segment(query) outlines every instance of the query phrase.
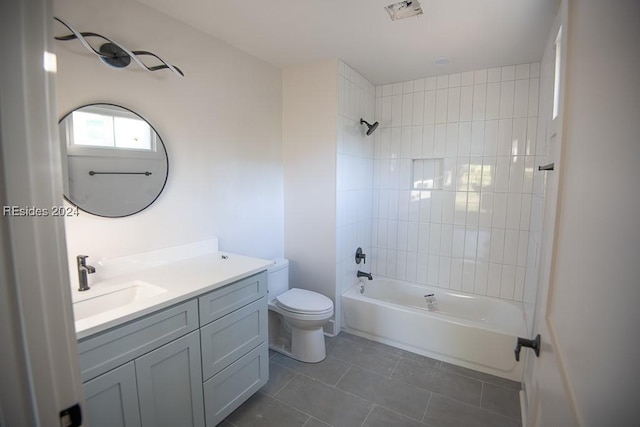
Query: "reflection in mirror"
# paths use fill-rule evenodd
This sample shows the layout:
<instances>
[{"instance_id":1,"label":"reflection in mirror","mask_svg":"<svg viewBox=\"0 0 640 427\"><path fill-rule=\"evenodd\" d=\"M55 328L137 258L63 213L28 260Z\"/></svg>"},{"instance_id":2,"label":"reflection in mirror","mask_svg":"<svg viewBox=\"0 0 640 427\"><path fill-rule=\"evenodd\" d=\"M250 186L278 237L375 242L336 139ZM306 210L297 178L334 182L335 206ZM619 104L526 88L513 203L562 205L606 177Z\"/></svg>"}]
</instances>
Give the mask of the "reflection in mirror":
<instances>
[{"instance_id":1,"label":"reflection in mirror","mask_svg":"<svg viewBox=\"0 0 640 427\"><path fill-rule=\"evenodd\" d=\"M141 211L153 203L163 190L168 174L168 160L165 147L160 137L151 125L136 113L123 107L107 104L92 104L77 109L64 116L59 124L60 139L62 152L64 195L66 199L84 211L95 215L107 217L121 217L131 215Z\"/></svg>"}]
</instances>

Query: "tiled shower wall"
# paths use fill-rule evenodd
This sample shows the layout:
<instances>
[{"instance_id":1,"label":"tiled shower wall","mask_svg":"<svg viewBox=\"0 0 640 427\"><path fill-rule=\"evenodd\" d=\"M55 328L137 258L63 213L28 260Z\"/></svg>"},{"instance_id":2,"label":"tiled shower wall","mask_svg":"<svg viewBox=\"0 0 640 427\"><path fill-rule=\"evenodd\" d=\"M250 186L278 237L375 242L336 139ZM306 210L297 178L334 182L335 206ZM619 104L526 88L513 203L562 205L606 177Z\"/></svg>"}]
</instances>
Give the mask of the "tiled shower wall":
<instances>
[{"instance_id":1,"label":"tiled shower wall","mask_svg":"<svg viewBox=\"0 0 640 427\"><path fill-rule=\"evenodd\" d=\"M373 173L371 256L373 274L377 275L512 300L523 301L535 162L539 80L539 62L493 68L427 78L376 87L375 115L381 126L376 132ZM414 163L416 159L430 159L434 161ZM423 189L437 184L443 189Z\"/></svg>"},{"instance_id":2,"label":"tiled shower wall","mask_svg":"<svg viewBox=\"0 0 640 427\"><path fill-rule=\"evenodd\" d=\"M339 60L338 93L337 142L337 201L336 205L337 215L337 242L336 277L337 295L341 294L357 281L356 274L357 270L370 271L371 261L372 197L373 156L375 143L374 136L366 136L359 119L363 118L370 123L374 122L375 86L343 62ZM354 261L356 247L361 247L367 257L366 264L356 265ZM337 316L341 310L336 310Z\"/></svg>"}]
</instances>

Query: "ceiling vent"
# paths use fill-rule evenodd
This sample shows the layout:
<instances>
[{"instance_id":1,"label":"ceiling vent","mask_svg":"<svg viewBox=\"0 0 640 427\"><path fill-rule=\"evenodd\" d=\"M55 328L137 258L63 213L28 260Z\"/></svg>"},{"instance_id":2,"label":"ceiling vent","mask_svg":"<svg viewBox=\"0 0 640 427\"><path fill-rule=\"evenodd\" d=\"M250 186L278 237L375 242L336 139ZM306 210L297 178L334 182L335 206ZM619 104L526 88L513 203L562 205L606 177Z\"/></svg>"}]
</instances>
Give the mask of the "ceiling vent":
<instances>
[{"instance_id":1,"label":"ceiling vent","mask_svg":"<svg viewBox=\"0 0 640 427\"><path fill-rule=\"evenodd\" d=\"M419 15L423 14L421 6L420 1L416 0L406 0L397 3L386 6L385 9L390 16L391 20L394 21Z\"/></svg>"}]
</instances>

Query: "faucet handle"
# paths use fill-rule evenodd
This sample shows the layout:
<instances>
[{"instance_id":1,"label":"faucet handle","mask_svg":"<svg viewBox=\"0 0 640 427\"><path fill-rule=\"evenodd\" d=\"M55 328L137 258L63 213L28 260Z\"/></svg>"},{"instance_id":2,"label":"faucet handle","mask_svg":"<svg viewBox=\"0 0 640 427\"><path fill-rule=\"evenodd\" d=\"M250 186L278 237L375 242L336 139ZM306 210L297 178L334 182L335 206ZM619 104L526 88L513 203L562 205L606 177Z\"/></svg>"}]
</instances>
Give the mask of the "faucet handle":
<instances>
[{"instance_id":1,"label":"faucet handle","mask_svg":"<svg viewBox=\"0 0 640 427\"><path fill-rule=\"evenodd\" d=\"M77 261L79 265L85 265L86 263L86 259L90 256L86 255L77 255Z\"/></svg>"}]
</instances>

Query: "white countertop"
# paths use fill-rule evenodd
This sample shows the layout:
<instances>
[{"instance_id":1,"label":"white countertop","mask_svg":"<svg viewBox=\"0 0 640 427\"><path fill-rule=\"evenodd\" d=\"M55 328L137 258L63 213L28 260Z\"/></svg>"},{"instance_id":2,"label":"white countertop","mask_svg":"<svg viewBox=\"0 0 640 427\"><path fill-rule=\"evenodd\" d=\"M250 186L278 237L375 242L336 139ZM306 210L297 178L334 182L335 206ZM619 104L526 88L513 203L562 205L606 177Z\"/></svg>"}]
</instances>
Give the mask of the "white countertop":
<instances>
[{"instance_id":1,"label":"white countertop","mask_svg":"<svg viewBox=\"0 0 640 427\"><path fill-rule=\"evenodd\" d=\"M127 282L142 281L165 289L166 292L89 317L75 321L77 339L81 339L161 309L187 300L265 270L272 265L273 261L220 252L212 252L207 254L138 270L90 284L90 290L82 292L74 290L72 296L74 302L92 297L120 284Z\"/></svg>"}]
</instances>

